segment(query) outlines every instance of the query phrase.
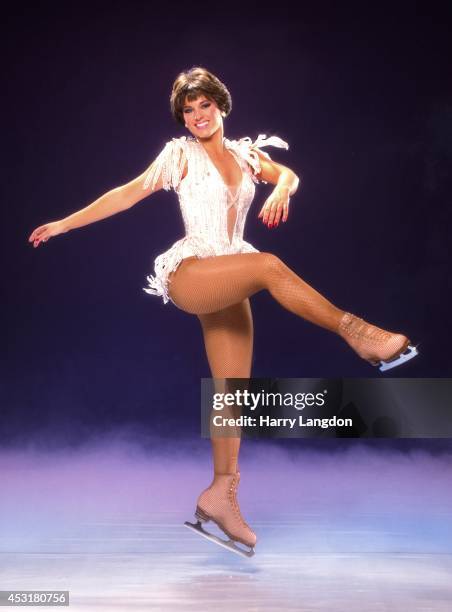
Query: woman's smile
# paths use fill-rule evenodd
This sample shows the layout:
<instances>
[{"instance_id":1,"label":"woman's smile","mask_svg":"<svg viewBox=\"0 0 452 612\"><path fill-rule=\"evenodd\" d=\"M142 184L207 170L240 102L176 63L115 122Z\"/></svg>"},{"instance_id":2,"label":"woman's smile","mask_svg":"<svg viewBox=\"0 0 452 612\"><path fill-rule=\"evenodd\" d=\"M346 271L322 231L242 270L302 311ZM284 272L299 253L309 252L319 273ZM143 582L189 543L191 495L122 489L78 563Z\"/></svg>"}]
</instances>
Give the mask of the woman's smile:
<instances>
[{"instance_id":1,"label":"woman's smile","mask_svg":"<svg viewBox=\"0 0 452 612\"><path fill-rule=\"evenodd\" d=\"M211 136L221 127L222 123L221 111L215 102L202 95L196 99L190 101L186 98L183 110L184 118L186 126L194 135L201 135L206 137Z\"/></svg>"}]
</instances>

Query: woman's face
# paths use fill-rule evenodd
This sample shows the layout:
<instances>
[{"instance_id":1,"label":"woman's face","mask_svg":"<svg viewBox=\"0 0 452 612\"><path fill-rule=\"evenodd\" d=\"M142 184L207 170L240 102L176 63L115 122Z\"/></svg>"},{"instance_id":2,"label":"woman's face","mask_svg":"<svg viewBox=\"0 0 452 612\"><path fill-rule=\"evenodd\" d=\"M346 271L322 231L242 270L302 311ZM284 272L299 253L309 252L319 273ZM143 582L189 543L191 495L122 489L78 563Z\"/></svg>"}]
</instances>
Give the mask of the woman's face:
<instances>
[{"instance_id":1,"label":"woman's face","mask_svg":"<svg viewBox=\"0 0 452 612\"><path fill-rule=\"evenodd\" d=\"M187 129L197 138L210 138L223 124L221 112L214 100L209 99L202 93L197 99L189 101L186 96L184 103L183 110L183 115Z\"/></svg>"}]
</instances>

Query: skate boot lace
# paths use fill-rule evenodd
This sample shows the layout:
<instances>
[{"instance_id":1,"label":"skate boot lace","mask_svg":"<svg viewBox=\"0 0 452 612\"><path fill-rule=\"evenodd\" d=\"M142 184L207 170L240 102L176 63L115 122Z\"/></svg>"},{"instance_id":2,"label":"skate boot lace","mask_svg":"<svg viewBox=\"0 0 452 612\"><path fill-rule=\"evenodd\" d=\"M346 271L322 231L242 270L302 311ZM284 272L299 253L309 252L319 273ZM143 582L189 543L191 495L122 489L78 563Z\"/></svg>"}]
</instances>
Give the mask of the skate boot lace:
<instances>
[{"instance_id":1,"label":"skate boot lace","mask_svg":"<svg viewBox=\"0 0 452 612\"><path fill-rule=\"evenodd\" d=\"M388 341L391 337L391 333L365 322L364 320L349 313L346 313L340 324L340 329L346 332L350 336L357 339L362 339L370 342L374 344L380 344Z\"/></svg>"},{"instance_id":2,"label":"skate boot lace","mask_svg":"<svg viewBox=\"0 0 452 612\"><path fill-rule=\"evenodd\" d=\"M236 479L234 478L231 483L231 485L228 491L228 497L230 501L234 511L236 515L244 526L249 529L251 529L246 522L241 514L239 506L236 497L236 493L235 489L236 485Z\"/></svg>"}]
</instances>

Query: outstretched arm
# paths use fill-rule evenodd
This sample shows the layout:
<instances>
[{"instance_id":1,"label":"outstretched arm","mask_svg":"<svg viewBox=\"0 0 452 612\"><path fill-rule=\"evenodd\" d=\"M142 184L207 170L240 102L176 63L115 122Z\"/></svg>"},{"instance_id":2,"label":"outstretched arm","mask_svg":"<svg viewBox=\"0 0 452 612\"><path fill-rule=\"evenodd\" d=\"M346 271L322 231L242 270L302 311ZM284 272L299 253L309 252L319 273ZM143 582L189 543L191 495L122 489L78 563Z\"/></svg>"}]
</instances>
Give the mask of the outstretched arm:
<instances>
[{"instance_id":1,"label":"outstretched arm","mask_svg":"<svg viewBox=\"0 0 452 612\"><path fill-rule=\"evenodd\" d=\"M257 177L264 181L275 185L274 189L264 204L258 216L269 228L277 226L282 216L282 222L287 222L290 197L297 191L299 184L299 177L289 168L270 159L261 151L255 147L255 150L258 155L261 167L261 172Z\"/></svg>"},{"instance_id":2,"label":"outstretched arm","mask_svg":"<svg viewBox=\"0 0 452 612\"><path fill-rule=\"evenodd\" d=\"M105 193L89 205L62 219L57 221L48 223L37 228L32 232L28 240L33 243L35 248L42 242L46 242L49 238L76 228L84 226L114 215L131 207L141 200L162 188L162 179L160 178L156 183L152 191L148 189L143 191L143 183L150 168L129 182L113 189Z\"/></svg>"}]
</instances>

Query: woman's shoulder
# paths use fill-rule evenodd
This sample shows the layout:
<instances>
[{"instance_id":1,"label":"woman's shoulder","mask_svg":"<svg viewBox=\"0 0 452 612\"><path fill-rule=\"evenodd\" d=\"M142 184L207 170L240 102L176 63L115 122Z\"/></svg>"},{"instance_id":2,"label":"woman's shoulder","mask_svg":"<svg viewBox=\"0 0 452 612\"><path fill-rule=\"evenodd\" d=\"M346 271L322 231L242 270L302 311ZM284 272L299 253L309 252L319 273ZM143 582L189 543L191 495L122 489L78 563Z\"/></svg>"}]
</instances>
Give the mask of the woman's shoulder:
<instances>
[{"instance_id":1,"label":"woman's shoulder","mask_svg":"<svg viewBox=\"0 0 452 612\"><path fill-rule=\"evenodd\" d=\"M187 138L185 135L180 137L174 137L167 141L166 141L164 145L161 149L161 154L170 155L176 152L186 152L191 144L192 138Z\"/></svg>"},{"instance_id":2,"label":"woman's shoulder","mask_svg":"<svg viewBox=\"0 0 452 612\"><path fill-rule=\"evenodd\" d=\"M176 190L181 180L186 174L188 154L188 140L186 136L174 137L166 143L152 163L146 175L143 187L144 190L151 186L151 191L156 186L159 178L162 177L162 188L169 191L171 187Z\"/></svg>"},{"instance_id":3,"label":"woman's shoulder","mask_svg":"<svg viewBox=\"0 0 452 612\"><path fill-rule=\"evenodd\" d=\"M260 182L258 178L261 173L261 167L259 155L271 160L270 155L266 152L261 150L261 147L272 146L288 149L289 144L277 136L272 136L268 138L265 134L259 134L254 141L248 136L235 140L224 139L227 147L233 150L245 160L252 170L251 175L255 183Z\"/></svg>"},{"instance_id":4,"label":"woman's shoulder","mask_svg":"<svg viewBox=\"0 0 452 612\"><path fill-rule=\"evenodd\" d=\"M188 137L184 135L179 137L174 137L169 141L166 144L167 146L170 145L177 148L185 148L189 146L197 140L193 137Z\"/></svg>"},{"instance_id":5,"label":"woman's shoulder","mask_svg":"<svg viewBox=\"0 0 452 612\"><path fill-rule=\"evenodd\" d=\"M225 139L225 141L233 146L245 151L250 149L254 149L269 146L276 146L276 147L288 149L289 147L288 143L283 140L277 136L273 136L267 137L266 134L259 134L257 138L254 141L248 136L233 140Z\"/></svg>"}]
</instances>

